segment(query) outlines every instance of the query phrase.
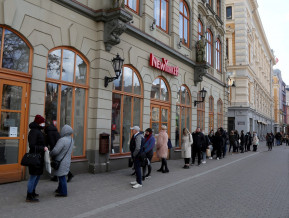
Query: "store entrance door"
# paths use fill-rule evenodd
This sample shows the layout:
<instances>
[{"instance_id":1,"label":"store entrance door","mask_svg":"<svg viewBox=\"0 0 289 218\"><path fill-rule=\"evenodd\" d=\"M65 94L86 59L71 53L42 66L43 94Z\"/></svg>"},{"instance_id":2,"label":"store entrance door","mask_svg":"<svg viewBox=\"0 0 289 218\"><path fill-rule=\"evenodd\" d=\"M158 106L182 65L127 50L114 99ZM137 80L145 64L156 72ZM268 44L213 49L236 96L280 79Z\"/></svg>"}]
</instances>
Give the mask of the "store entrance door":
<instances>
[{"instance_id":1,"label":"store entrance door","mask_svg":"<svg viewBox=\"0 0 289 218\"><path fill-rule=\"evenodd\" d=\"M26 88L27 90L27 84L25 83L10 81L1 79L0 82L0 183L4 183L8 182L19 181L22 179L23 172L22 168L20 164L22 158L25 152L25 145L24 140L26 139L25 134L26 103L27 95Z\"/></svg>"},{"instance_id":2,"label":"store entrance door","mask_svg":"<svg viewBox=\"0 0 289 218\"><path fill-rule=\"evenodd\" d=\"M162 124L163 125L167 126L167 132L169 135L170 131L170 109L168 106L153 104L151 106L151 110L150 125L153 131L153 136L157 139L158 134L161 129ZM152 160L153 162L158 161L159 161L159 158L157 158L156 153L156 146L154 149L154 155Z\"/></svg>"}]
</instances>

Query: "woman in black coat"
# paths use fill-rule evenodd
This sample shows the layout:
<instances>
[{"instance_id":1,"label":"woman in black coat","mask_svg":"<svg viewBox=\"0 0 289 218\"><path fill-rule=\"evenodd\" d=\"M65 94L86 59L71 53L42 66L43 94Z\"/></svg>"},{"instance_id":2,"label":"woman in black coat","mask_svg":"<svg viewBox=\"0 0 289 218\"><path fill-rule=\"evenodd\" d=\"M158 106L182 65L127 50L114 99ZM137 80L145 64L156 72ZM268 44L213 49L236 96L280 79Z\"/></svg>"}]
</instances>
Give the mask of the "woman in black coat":
<instances>
[{"instance_id":1,"label":"woman in black coat","mask_svg":"<svg viewBox=\"0 0 289 218\"><path fill-rule=\"evenodd\" d=\"M29 124L29 128L31 129L28 136L29 148L29 153L36 153L41 155L41 164L36 166L30 166L29 168L29 172L30 176L27 187L27 193L26 202L36 202L40 201L35 197L39 196L35 191L37 185L41 175L43 174L44 160L44 152L48 149L45 145L44 134L42 133L42 129L44 129L45 123L45 119L40 115L36 115L34 120L33 122Z\"/></svg>"}]
</instances>

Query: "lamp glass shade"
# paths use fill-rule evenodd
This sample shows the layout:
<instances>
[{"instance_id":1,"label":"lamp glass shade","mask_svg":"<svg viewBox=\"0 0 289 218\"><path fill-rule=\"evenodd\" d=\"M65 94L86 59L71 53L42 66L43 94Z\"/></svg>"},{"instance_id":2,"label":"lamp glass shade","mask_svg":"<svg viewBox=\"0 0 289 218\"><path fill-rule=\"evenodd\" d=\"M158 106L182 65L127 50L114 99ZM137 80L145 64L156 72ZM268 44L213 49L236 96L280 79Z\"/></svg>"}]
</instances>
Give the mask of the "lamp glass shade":
<instances>
[{"instance_id":1,"label":"lamp glass shade","mask_svg":"<svg viewBox=\"0 0 289 218\"><path fill-rule=\"evenodd\" d=\"M116 57L112 59L112 63L116 76L119 77L121 72L124 60L125 59L120 58L119 54L118 53Z\"/></svg>"},{"instance_id":2,"label":"lamp glass shade","mask_svg":"<svg viewBox=\"0 0 289 218\"><path fill-rule=\"evenodd\" d=\"M206 95L207 91L203 88L200 92L202 100L203 99L207 96Z\"/></svg>"}]
</instances>

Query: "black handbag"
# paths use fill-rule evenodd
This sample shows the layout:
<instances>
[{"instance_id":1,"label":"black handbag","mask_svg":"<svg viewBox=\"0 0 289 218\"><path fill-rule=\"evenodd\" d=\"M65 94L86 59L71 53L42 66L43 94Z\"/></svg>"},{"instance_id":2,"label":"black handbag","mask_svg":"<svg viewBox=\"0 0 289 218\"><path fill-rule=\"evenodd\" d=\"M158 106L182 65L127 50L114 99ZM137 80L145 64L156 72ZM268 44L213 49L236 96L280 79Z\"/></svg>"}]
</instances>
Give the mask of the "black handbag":
<instances>
[{"instance_id":1,"label":"black handbag","mask_svg":"<svg viewBox=\"0 0 289 218\"><path fill-rule=\"evenodd\" d=\"M68 152L70 148L72 143L72 139L71 138L71 143L68 150L67 150L65 154L60 161L58 160L52 159L50 164L51 166L54 170L58 170L60 166L61 162L64 158Z\"/></svg>"},{"instance_id":2,"label":"black handbag","mask_svg":"<svg viewBox=\"0 0 289 218\"><path fill-rule=\"evenodd\" d=\"M25 154L22 159L21 161L21 165L24 166L28 166L28 167L32 166L36 166L34 167L41 165L41 155L37 153L25 153Z\"/></svg>"}]
</instances>

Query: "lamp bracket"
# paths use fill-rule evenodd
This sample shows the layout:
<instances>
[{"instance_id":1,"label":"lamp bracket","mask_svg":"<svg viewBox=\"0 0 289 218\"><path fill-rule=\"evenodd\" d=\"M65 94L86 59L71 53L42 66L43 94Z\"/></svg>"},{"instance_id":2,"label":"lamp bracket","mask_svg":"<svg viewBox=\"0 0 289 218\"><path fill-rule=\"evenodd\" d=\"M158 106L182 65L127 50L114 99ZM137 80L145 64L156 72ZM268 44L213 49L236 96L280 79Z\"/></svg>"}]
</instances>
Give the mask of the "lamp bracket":
<instances>
[{"instance_id":1,"label":"lamp bracket","mask_svg":"<svg viewBox=\"0 0 289 218\"><path fill-rule=\"evenodd\" d=\"M117 77L119 76L113 77L109 77L105 76L105 81L104 86L107 87L109 83L119 78Z\"/></svg>"}]
</instances>

